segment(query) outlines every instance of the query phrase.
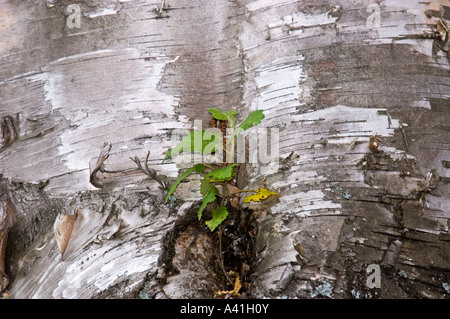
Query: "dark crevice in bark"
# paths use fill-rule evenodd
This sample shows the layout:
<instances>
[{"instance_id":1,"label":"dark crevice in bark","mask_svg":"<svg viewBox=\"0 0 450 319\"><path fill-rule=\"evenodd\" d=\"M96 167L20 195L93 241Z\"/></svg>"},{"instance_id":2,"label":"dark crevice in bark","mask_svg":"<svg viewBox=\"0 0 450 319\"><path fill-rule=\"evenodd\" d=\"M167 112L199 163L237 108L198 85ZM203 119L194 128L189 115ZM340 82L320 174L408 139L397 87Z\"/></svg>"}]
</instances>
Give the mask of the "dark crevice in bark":
<instances>
[{"instance_id":1,"label":"dark crevice in bark","mask_svg":"<svg viewBox=\"0 0 450 319\"><path fill-rule=\"evenodd\" d=\"M252 218L242 218L243 214L251 215L251 211L247 210L240 212L236 208L228 207L229 215L220 227L221 235L221 243L219 239L218 230L211 233L203 222L211 217L209 212L205 210L202 220L197 220L198 203L186 203L180 207L179 216L170 231L164 236L163 243L164 248L158 263L160 268L155 279L159 286L166 296L174 297L173 285L179 285L186 295L176 296L182 298L213 298L216 293L224 290L228 291L233 289L229 282L228 273L232 272L239 275L242 285L239 298L252 298L247 291L251 282L252 268L254 260L254 240L255 226ZM198 282L185 283L185 273L189 273L188 282L193 278L197 278ZM222 259L219 258L220 244L222 248ZM159 298L160 294L150 293ZM189 208L183 208L186 204ZM149 284L149 288L155 285Z\"/></svg>"}]
</instances>

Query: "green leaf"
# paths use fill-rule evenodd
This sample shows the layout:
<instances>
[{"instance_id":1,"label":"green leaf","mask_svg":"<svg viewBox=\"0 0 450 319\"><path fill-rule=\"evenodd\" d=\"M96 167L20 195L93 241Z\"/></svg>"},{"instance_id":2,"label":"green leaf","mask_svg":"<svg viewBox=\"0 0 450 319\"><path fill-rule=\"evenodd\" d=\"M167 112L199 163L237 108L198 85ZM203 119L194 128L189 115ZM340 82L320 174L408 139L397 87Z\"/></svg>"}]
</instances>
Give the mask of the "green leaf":
<instances>
[{"instance_id":1,"label":"green leaf","mask_svg":"<svg viewBox=\"0 0 450 319\"><path fill-rule=\"evenodd\" d=\"M220 206L217 210L213 210L212 213L212 219L204 223L207 225L211 232L213 232L228 216L228 212L225 206Z\"/></svg>"},{"instance_id":2,"label":"green leaf","mask_svg":"<svg viewBox=\"0 0 450 319\"><path fill-rule=\"evenodd\" d=\"M236 110L224 111L217 109L213 108L209 108L208 110L212 115L215 118L219 120L227 120L231 117L235 118L234 117L237 113L237 111Z\"/></svg>"},{"instance_id":3,"label":"green leaf","mask_svg":"<svg viewBox=\"0 0 450 319\"><path fill-rule=\"evenodd\" d=\"M235 110L228 110L230 111L227 111L224 113L230 116L234 116L237 115L237 111Z\"/></svg>"},{"instance_id":4,"label":"green leaf","mask_svg":"<svg viewBox=\"0 0 450 319\"><path fill-rule=\"evenodd\" d=\"M215 119L222 120L227 120L228 118L227 114L223 111L218 109L212 108L208 108L208 110L212 115Z\"/></svg>"},{"instance_id":5,"label":"green leaf","mask_svg":"<svg viewBox=\"0 0 450 319\"><path fill-rule=\"evenodd\" d=\"M235 116L237 113L237 111L235 110L224 111L217 109L213 108L209 108L208 110L212 115L215 118L219 120L226 121L228 121L228 127L234 127L235 120Z\"/></svg>"},{"instance_id":6,"label":"green leaf","mask_svg":"<svg viewBox=\"0 0 450 319\"><path fill-rule=\"evenodd\" d=\"M231 180L235 173L233 169L233 167L240 165L238 164L231 164L225 167L216 169L209 173L204 176L211 182L219 182Z\"/></svg>"},{"instance_id":7,"label":"green leaf","mask_svg":"<svg viewBox=\"0 0 450 319\"><path fill-rule=\"evenodd\" d=\"M201 181L200 192L204 197L212 186L215 186L208 181L210 180L204 179L202 180Z\"/></svg>"},{"instance_id":8,"label":"green leaf","mask_svg":"<svg viewBox=\"0 0 450 319\"><path fill-rule=\"evenodd\" d=\"M204 197L202 203L199 208L198 215L198 220L200 220L202 215L202 212L207 205L209 203L214 201L219 194L220 193L218 189L212 184L207 180L203 179L201 183L201 190L200 188L201 193Z\"/></svg>"},{"instance_id":9,"label":"green leaf","mask_svg":"<svg viewBox=\"0 0 450 319\"><path fill-rule=\"evenodd\" d=\"M179 143L173 148L169 150L163 160L163 162L173 155L176 155L183 151L207 153L212 153L219 144L220 146L221 139L221 135L218 133L211 132L203 130L197 130L192 132L191 132L183 138L181 142Z\"/></svg>"},{"instance_id":10,"label":"green leaf","mask_svg":"<svg viewBox=\"0 0 450 319\"><path fill-rule=\"evenodd\" d=\"M202 173L203 172L205 167L204 164L200 164L202 163L198 164L197 164L190 168L185 171L175 182L170 189L165 199L165 203L167 203L167 201L169 198L175 191L177 187L183 179L184 179L191 174L194 170L198 173Z\"/></svg>"},{"instance_id":11,"label":"green leaf","mask_svg":"<svg viewBox=\"0 0 450 319\"><path fill-rule=\"evenodd\" d=\"M238 128L233 135L233 137L237 136L240 133L254 126L259 124L265 116L264 115L262 110L258 110L251 112L245 120L240 124Z\"/></svg>"},{"instance_id":12,"label":"green leaf","mask_svg":"<svg viewBox=\"0 0 450 319\"><path fill-rule=\"evenodd\" d=\"M195 165L193 166L195 167L193 167L196 172L199 173L203 173L205 166L205 165L200 163Z\"/></svg>"}]
</instances>

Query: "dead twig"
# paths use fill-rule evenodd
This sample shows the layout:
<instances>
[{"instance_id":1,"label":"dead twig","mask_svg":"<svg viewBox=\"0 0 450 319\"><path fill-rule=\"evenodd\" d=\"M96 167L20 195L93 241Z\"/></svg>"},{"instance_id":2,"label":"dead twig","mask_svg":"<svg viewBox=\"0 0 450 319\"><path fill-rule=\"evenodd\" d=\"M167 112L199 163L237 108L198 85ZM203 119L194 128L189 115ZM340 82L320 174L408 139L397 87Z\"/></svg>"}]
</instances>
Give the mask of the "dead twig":
<instances>
[{"instance_id":1,"label":"dead twig","mask_svg":"<svg viewBox=\"0 0 450 319\"><path fill-rule=\"evenodd\" d=\"M219 265L219 266L223 273L225 277L229 284L233 285L233 282L226 271L221 259L217 252L216 253L217 261Z\"/></svg>"},{"instance_id":2,"label":"dead twig","mask_svg":"<svg viewBox=\"0 0 450 319\"><path fill-rule=\"evenodd\" d=\"M143 167L138 157L137 156L133 159L134 158L129 158L134 162L135 162L139 169L148 176L152 179L159 183L162 187L163 189L167 190L167 187L164 181L158 175L155 169L149 167L148 164L148 159L150 154L149 150L146 155L146 158L144 163L145 167Z\"/></svg>"}]
</instances>

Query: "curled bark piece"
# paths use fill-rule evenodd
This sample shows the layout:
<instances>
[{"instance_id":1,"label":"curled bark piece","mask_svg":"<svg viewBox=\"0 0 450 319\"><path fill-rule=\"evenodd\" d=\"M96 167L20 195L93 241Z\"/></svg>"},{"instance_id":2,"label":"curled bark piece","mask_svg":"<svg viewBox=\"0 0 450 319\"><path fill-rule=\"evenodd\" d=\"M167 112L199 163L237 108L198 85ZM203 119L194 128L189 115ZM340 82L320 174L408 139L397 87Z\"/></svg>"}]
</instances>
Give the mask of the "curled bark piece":
<instances>
[{"instance_id":1,"label":"curled bark piece","mask_svg":"<svg viewBox=\"0 0 450 319\"><path fill-rule=\"evenodd\" d=\"M74 228L75 222L79 214L81 213L79 207L75 212L75 213L70 215L66 214L61 214L56 218L54 226L54 232L57 244L60 251L62 260L64 260L64 254L66 250Z\"/></svg>"},{"instance_id":2,"label":"curled bark piece","mask_svg":"<svg viewBox=\"0 0 450 319\"><path fill-rule=\"evenodd\" d=\"M444 20L441 19L437 21L436 26L438 33L438 37L439 37L441 41L446 41L448 37L448 33L449 29L444 21Z\"/></svg>"},{"instance_id":3,"label":"curled bark piece","mask_svg":"<svg viewBox=\"0 0 450 319\"><path fill-rule=\"evenodd\" d=\"M109 240L115 236L120 234L122 230L123 229L130 225L129 224L127 220L118 213L119 214L115 214L111 217L108 217L107 220L103 226L108 230L100 235L100 236L102 240L104 239Z\"/></svg>"},{"instance_id":4,"label":"curled bark piece","mask_svg":"<svg viewBox=\"0 0 450 319\"><path fill-rule=\"evenodd\" d=\"M112 147L111 143L104 143L103 147L98 157L97 162L95 167L92 171L90 175L90 183L94 186L98 188L102 188L103 184L99 181L96 175L97 172L102 170L102 166L105 160L109 157L109 153Z\"/></svg>"},{"instance_id":5,"label":"curled bark piece","mask_svg":"<svg viewBox=\"0 0 450 319\"><path fill-rule=\"evenodd\" d=\"M14 117L10 116L6 116L0 119L0 152L1 152L9 146L15 141L18 139L19 135L19 124L18 126L19 119L18 114Z\"/></svg>"},{"instance_id":6,"label":"curled bark piece","mask_svg":"<svg viewBox=\"0 0 450 319\"><path fill-rule=\"evenodd\" d=\"M290 262L285 268L279 280L276 285L277 290L280 292L284 291L295 277L295 273L294 269L291 264Z\"/></svg>"},{"instance_id":7,"label":"curled bark piece","mask_svg":"<svg viewBox=\"0 0 450 319\"><path fill-rule=\"evenodd\" d=\"M381 144L382 140L375 134L371 136L369 142L369 147L371 150L378 151L378 146Z\"/></svg>"},{"instance_id":8,"label":"curled bark piece","mask_svg":"<svg viewBox=\"0 0 450 319\"><path fill-rule=\"evenodd\" d=\"M399 240L395 240L395 241L391 243L388 249L385 254L385 255L381 264L385 266L394 266L397 260L401 250L403 243Z\"/></svg>"}]
</instances>

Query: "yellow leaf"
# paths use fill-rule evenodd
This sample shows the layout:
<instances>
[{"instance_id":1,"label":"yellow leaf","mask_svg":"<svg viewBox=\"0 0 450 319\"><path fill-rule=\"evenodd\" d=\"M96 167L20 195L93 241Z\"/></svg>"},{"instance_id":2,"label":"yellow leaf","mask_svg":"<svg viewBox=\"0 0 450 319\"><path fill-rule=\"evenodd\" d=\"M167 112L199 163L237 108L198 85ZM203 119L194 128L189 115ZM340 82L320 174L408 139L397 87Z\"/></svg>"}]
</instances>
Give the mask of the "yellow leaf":
<instances>
[{"instance_id":1,"label":"yellow leaf","mask_svg":"<svg viewBox=\"0 0 450 319\"><path fill-rule=\"evenodd\" d=\"M244 199L245 204L246 203L248 203L253 200L253 201L257 202L261 200L267 199L269 196L274 195L279 197L282 196L277 193L264 188L261 188L255 192L258 194L247 196Z\"/></svg>"},{"instance_id":2,"label":"yellow leaf","mask_svg":"<svg viewBox=\"0 0 450 319\"><path fill-rule=\"evenodd\" d=\"M237 276L235 280L234 287L234 289L229 291L218 291L215 295L214 297L222 297L227 295L231 295L232 297L236 297L240 296L239 291L240 290L242 286L239 276Z\"/></svg>"},{"instance_id":3,"label":"yellow leaf","mask_svg":"<svg viewBox=\"0 0 450 319\"><path fill-rule=\"evenodd\" d=\"M239 276L237 276L235 282L233 292L232 290L232 295L234 294L238 296L239 296L239 290L240 290L242 286Z\"/></svg>"}]
</instances>

